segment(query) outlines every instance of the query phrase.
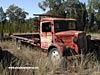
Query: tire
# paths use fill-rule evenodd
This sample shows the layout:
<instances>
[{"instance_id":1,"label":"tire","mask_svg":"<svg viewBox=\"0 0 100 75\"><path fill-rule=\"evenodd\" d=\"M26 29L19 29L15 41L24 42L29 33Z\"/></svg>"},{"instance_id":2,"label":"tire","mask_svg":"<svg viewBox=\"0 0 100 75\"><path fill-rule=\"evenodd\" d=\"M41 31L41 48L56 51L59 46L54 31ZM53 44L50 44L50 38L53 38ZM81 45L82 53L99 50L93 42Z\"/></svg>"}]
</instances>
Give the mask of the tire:
<instances>
[{"instance_id":1,"label":"tire","mask_svg":"<svg viewBox=\"0 0 100 75\"><path fill-rule=\"evenodd\" d=\"M53 65L58 65L60 62L61 56L57 48L52 48L49 53L48 55Z\"/></svg>"},{"instance_id":2,"label":"tire","mask_svg":"<svg viewBox=\"0 0 100 75\"><path fill-rule=\"evenodd\" d=\"M49 57L51 61L54 66L59 66L61 68L65 68L66 67L67 69L67 61L65 57L61 56L57 48L52 48L49 53Z\"/></svg>"}]
</instances>

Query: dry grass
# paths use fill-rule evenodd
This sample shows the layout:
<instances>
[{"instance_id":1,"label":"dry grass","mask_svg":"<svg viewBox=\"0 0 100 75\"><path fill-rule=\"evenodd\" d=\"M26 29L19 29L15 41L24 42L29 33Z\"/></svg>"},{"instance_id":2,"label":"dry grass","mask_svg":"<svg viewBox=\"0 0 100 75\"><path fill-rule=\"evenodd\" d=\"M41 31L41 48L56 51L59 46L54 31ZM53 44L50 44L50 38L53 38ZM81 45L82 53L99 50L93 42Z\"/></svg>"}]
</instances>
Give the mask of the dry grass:
<instances>
[{"instance_id":1,"label":"dry grass","mask_svg":"<svg viewBox=\"0 0 100 75\"><path fill-rule=\"evenodd\" d=\"M3 66L2 61L0 64L0 75L61 75L58 73L62 73L63 75L100 75L100 65L99 61L96 60L94 55L93 54L89 54L78 59L77 58L72 60L67 60L67 66L66 64L67 69L63 69L58 67L59 66L54 66L52 65L50 60L48 60L50 59L46 57L44 53L41 52L38 48L32 49L29 47L22 47L21 50L18 50L15 43L12 41L8 41L4 42L0 43L0 44L2 47L3 48L8 50L6 51L8 51L16 57L12 57L10 63L9 67L10 65L11 67L14 62L14 65L19 66L24 66L39 67L39 69L35 70L10 70L8 69L8 65L4 67ZM63 74L64 72L65 74Z\"/></svg>"}]
</instances>

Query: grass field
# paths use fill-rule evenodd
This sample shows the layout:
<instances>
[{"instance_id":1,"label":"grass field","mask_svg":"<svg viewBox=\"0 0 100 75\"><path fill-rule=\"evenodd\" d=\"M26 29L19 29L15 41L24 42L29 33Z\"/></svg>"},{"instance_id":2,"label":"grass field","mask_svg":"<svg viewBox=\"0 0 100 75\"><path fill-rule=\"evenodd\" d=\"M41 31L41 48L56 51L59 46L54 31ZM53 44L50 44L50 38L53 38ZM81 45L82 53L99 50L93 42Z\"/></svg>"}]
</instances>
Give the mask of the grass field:
<instances>
[{"instance_id":1,"label":"grass field","mask_svg":"<svg viewBox=\"0 0 100 75\"><path fill-rule=\"evenodd\" d=\"M13 41L4 41L6 42L1 42L0 45L4 50L3 49L4 55L3 60L1 60L0 65L0 75L100 75L100 65L98 60L96 60L94 55L92 54L88 54L84 57L82 57L79 59L68 60L66 67L68 68L64 69L58 67L60 66L53 66L51 62L48 57L47 57L45 53L43 53L40 49L35 47L33 48L22 46L21 50L17 49L16 43ZM30 69L30 70L25 69L21 70L12 70L7 68L10 66L15 66L19 67L17 66L24 67L39 67L38 69L34 70Z\"/></svg>"}]
</instances>

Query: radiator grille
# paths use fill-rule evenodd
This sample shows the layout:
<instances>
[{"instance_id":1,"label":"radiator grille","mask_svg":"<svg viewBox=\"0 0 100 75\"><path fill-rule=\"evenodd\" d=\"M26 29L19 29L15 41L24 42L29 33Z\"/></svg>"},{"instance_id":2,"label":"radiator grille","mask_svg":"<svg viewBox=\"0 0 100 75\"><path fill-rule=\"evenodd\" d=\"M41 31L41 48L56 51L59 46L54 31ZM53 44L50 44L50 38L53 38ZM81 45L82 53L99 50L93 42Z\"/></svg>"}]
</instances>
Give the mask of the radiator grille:
<instances>
[{"instance_id":1,"label":"radiator grille","mask_svg":"<svg viewBox=\"0 0 100 75\"><path fill-rule=\"evenodd\" d=\"M87 41L86 34L84 33L80 33L78 36L78 41L79 53L86 53L87 51Z\"/></svg>"}]
</instances>

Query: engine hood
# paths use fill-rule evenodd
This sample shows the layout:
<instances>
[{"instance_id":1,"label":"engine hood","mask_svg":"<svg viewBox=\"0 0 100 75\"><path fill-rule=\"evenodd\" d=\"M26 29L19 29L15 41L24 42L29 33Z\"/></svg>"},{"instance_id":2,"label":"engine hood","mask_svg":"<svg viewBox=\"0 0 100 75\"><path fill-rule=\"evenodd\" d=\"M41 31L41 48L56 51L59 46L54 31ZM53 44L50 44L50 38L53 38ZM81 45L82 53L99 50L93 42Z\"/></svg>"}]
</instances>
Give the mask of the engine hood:
<instances>
[{"instance_id":1,"label":"engine hood","mask_svg":"<svg viewBox=\"0 0 100 75\"><path fill-rule=\"evenodd\" d=\"M56 34L57 36L64 35L76 35L77 37L78 34L83 32L84 31L79 31L71 30L69 31L57 32Z\"/></svg>"}]
</instances>

